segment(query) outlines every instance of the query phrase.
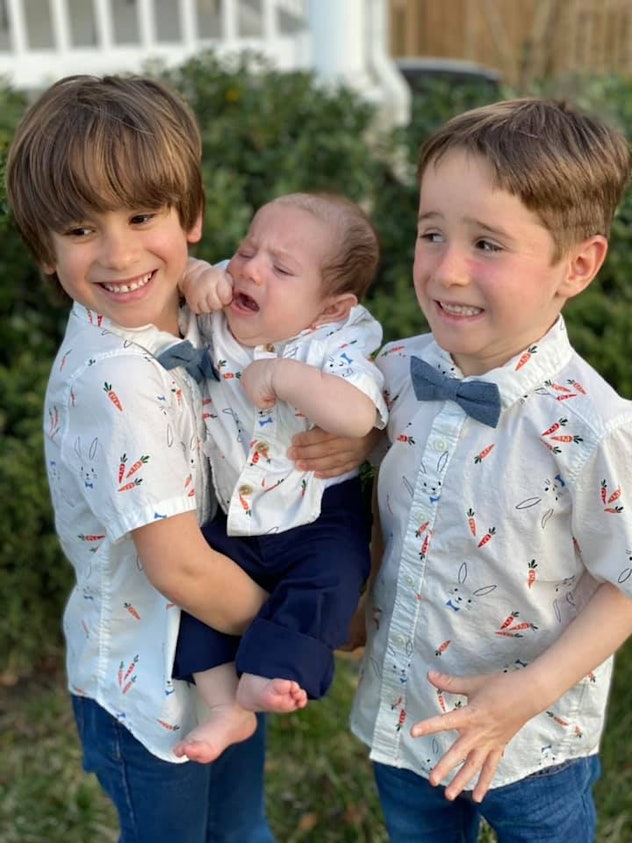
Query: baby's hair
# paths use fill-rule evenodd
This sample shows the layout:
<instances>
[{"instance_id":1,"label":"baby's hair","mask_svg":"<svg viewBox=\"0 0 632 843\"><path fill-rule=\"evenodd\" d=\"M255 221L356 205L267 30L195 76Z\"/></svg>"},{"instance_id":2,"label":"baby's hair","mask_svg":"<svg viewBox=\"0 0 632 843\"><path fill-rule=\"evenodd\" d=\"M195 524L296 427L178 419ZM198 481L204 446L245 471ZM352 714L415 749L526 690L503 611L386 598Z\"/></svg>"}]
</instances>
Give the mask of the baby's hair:
<instances>
[{"instance_id":1,"label":"baby's hair","mask_svg":"<svg viewBox=\"0 0 632 843\"><path fill-rule=\"evenodd\" d=\"M553 263L574 245L593 235L609 236L613 217L629 180L631 161L629 144L623 134L595 118L582 114L567 102L536 98L525 98L500 102L470 110L451 119L430 136L421 147L418 164L418 176L420 184L427 168L437 163L448 151L459 150L483 158L490 167L495 186L518 197L527 209L535 213L552 237L555 245Z\"/></svg>"},{"instance_id":2,"label":"baby's hair","mask_svg":"<svg viewBox=\"0 0 632 843\"><path fill-rule=\"evenodd\" d=\"M320 269L322 277L324 294L329 295L350 292L356 295L359 301L363 298L376 276L380 254L378 235L370 219L360 206L340 195L332 193L304 193L298 192L280 196L269 203L287 205L307 211L332 229L332 248L328 258Z\"/></svg>"},{"instance_id":3,"label":"baby's hair","mask_svg":"<svg viewBox=\"0 0 632 843\"><path fill-rule=\"evenodd\" d=\"M25 242L39 264L54 264L55 258L51 232L61 233L85 219L87 215L125 208L150 210L166 207L176 208L182 228L189 232L204 209L204 194L200 170L201 144L198 126L192 113L179 96L157 81L139 77L75 75L61 79L44 92L29 109L17 129L9 152L7 164L7 192L14 219Z\"/></svg>"}]
</instances>

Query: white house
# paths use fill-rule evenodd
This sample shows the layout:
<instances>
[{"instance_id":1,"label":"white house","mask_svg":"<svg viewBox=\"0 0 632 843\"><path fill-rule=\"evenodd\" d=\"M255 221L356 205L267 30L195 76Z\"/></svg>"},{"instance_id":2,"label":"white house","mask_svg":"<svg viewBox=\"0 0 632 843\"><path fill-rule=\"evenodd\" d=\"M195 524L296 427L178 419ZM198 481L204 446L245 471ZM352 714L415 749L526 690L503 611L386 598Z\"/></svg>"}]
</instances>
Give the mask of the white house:
<instances>
[{"instance_id":1,"label":"white house","mask_svg":"<svg viewBox=\"0 0 632 843\"><path fill-rule=\"evenodd\" d=\"M0 75L18 89L40 89L66 74L85 73L141 72L148 59L160 59L168 65L180 64L201 49L212 48L224 55L250 48L267 56L281 70L312 69L323 84L347 83L377 104L384 119L393 125L408 121L410 96L408 87L388 55L387 0L0 0Z\"/></svg>"}]
</instances>

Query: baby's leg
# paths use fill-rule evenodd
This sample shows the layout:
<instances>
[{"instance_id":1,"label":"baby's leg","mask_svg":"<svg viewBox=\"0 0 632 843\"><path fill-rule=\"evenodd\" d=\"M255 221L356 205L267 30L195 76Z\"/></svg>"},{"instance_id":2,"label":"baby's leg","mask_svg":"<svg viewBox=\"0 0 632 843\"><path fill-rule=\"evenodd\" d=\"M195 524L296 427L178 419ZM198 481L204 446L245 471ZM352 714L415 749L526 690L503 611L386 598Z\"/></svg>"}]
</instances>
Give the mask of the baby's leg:
<instances>
[{"instance_id":1,"label":"baby's leg","mask_svg":"<svg viewBox=\"0 0 632 843\"><path fill-rule=\"evenodd\" d=\"M255 715L252 710L246 710L235 700L238 682L233 663L218 666L194 675L198 692L209 710L207 719L185 736L174 748L174 754L178 757L186 757L199 763L211 763L230 745L247 739L255 732L257 723Z\"/></svg>"},{"instance_id":2,"label":"baby's leg","mask_svg":"<svg viewBox=\"0 0 632 843\"><path fill-rule=\"evenodd\" d=\"M279 713L289 713L304 708L307 704L307 694L296 681L277 678L273 679L252 674L244 673L239 681L237 692L237 702L242 708L252 712L257 711Z\"/></svg>"}]
</instances>

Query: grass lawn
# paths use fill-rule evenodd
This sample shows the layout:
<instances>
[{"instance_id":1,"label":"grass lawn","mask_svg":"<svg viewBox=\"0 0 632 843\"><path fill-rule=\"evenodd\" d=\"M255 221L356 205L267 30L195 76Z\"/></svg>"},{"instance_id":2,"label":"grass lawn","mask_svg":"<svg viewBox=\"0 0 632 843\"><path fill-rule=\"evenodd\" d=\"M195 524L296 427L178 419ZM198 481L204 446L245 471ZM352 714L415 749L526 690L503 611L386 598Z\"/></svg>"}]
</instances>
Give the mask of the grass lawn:
<instances>
[{"instance_id":1,"label":"grass lawn","mask_svg":"<svg viewBox=\"0 0 632 843\"><path fill-rule=\"evenodd\" d=\"M29 681L10 688L0 688L0 843L115 843L118 838L116 819L108 801L102 795L93 777L82 774L80 752L61 673L56 665L36 682ZM291 717L271 717L267 771L269 816L280 843L382 843L387 840L364 747L350 735L345 725L356 679L357 662L347 657L339 659L336 681L328 698ZM601 824L596 843L630 843L632 839L632 643L618 655L607 730L603 743L604 774L596 792ZM491 835L484 833L484 840L493 840Z\"/></svg>"}]
</instances>

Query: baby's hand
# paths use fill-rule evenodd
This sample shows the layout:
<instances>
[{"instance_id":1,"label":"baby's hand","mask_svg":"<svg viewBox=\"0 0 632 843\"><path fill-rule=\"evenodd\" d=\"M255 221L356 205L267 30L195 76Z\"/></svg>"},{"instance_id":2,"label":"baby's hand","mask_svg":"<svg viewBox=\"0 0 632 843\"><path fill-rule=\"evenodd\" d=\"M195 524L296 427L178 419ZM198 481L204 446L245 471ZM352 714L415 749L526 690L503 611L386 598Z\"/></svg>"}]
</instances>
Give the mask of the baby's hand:
<instances>
[{"instance_id":1,"label":"baby's hand","mask_svg":"<svg viewBox=\"0 0 632 843\"><path fill-rule=\"evenodd\" d=\"M214 267L205 261L189 258L187 264L184 276L180 284L180 289L186 299L187 304L193 313L200 314L220 310L232 301L233 291L233 279L225 270Z\"/></svg>"},{"instance_id":2,"label":"baby's hand","mask_svg":"<svg viewBox=\"0 0 632 843\"><path fill-rule=\"evenodd\" d=\"M274 385L274 379L277 374L277 369L282 360L273 358L252 361L242 372L241 383L250 401L260 410L270 409L277 402L277 395Z\"/></svg>"}]
</instances>

